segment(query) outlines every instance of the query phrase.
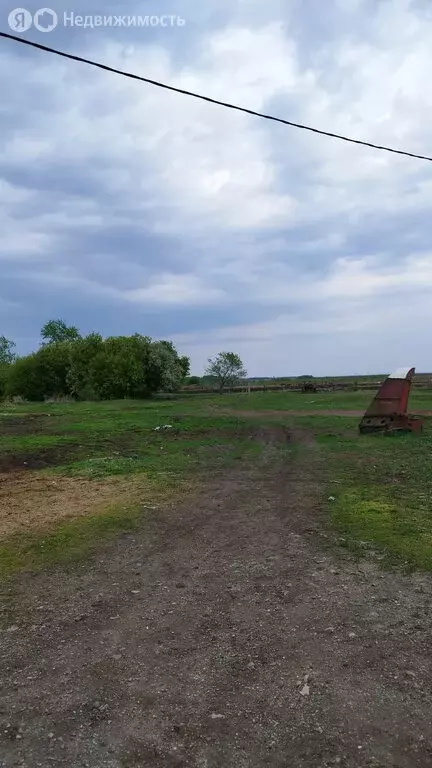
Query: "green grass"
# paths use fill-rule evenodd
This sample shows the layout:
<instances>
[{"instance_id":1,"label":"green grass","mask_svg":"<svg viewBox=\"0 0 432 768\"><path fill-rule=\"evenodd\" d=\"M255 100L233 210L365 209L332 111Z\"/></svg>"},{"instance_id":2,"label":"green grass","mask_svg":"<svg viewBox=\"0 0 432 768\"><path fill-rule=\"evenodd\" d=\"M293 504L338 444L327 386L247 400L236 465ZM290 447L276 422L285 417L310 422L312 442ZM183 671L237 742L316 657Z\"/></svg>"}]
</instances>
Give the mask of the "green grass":
<instances>
[{"instance_id":1,"label":"green grass","mask_svg":"<svg viewBox=\"0 0 432 768\"><path fill-rule=\"evenodd\" d=\"M24 424L19 427L24 434L0 434L0 454L28 457L50 451L49 464L66 474L89 476L114 474L166 468L184 471L190 465L202 464L206 447L211 448L214 456L219 445L223 456L227 455L226 446L231 448L230 454L234 459L242 448L249 449L247 441L238 440L239 432L244 429L244 421L235 416L221 416L203 413L199 407L194 414L189 404L161 403L157 401L131 403L125 402L107 404L103 403L90 407L77 404L75 411L70 405L46 406L43 414L47 417L25 422L25 416L15 409L15 417L21 415ZM172 429L156 431L156 427L170 424ZM25 434L26 428L36 430L36 434ZM70 459L65 463L65 452ZM56 447L59 451L56 461Z\"/></svg>"},{"instance_id":2,"label":"green grass","mask_svg":"<svg viewBox=\"0 0 432 768\"><path fill-rule=\"evenodd\" d=\"M34 452L60 445L69 444L76 442L76 438L72 436L60 435L55 435L38 434L34 435L24 435L16 437L5 435L0 436L0 452L5 453ZM1 420L0 422L0 430L1 428Z\"/></svg>"},{"instance_id":3,"label":"green grass","mask_svg":"<svg viewBox=\"0 0 432 768\"><path fill-rule=\"evenodd\" d=\"M116 402L92 404L58 404L7 406L0 407L0 457L15 461L18 469L23 468L24 460L31 466L31 459L43 458L50 465L40 471L44 474L104 480L103 478L116 475L135 476L142 472L153 494L166 500L179 497L193 487L195 477L226 468L238 460L252 460L260 454L262 446L252 439L253 429L235 415L221 415L196 403L154 400L147 402ZM0 578L24 569L36 569L82 557L93 550L98 542L141 524L144 516L134 507L133 492L126 508L99 510L97 514L59 523L46 529L14 534L0 542ZM154 430L165 424L172 424L171 430ZM2 434L2 419L6 425ZM31 419L36 414L41 418Z\"/></svg>"},{"instance_id":4,"label":"green grass","mask_svg":"<svg viewBox=\"0 0 432 768\"><path fill-rule=\"evenodd\" d=\"M137 450L127 455L116 452L110 455L83 459L56 468L56 472L66 475L98 478L109 475L131 474L145 471L148 477L158 476L162 479L166 475L184 474L191 471L204 470L210 466L213 470L228 466L238 459L250 458L260 454L261 446L249 439L231 438L212 438L208 436L205 438L172 440L171 438L142 442Z\"/></svg>"},{"instance_id":5,"label":"green grass","mask_svg":"<svg viewBox=\"0 0 432 768\"><path fill-rule=\"evenodd\" d=\"M386 565L397 564L408 570L419 569L432 570L432 474L430 470L430 458L432 451L432 420L426 420L423 435L360 436L354 424L350 430L346 422L343 426L334 418L332 432L328 421L321 428L317 425L316 439L323 453L328 498L333 497L334 501L327 502L330 519L341 535L344 544L357 554L372 552Z\"/></svg>"},{"instance_id":6,"label":"green grass","mask_svg":"<svg viewBox=\"0 0 432 768\"><path fill-rule=\"evenodd\" d=\"M305 393L285 391L287 392L252 392L248 394L240 394L224 395L219 397L202 395L196 397L204 404L239 410L291 410L295 411L346 410L365 410L374 396L374 391L332 392ZM410 409L432 410L432 390L414 390L410 396Z\"/></svg>"},{"instance_id":7,"label":"green grass","mask_svg":"<svg viewBox=\"0 0 432 768\"><path fill-rule=\"evenodd\" d=\"M22 570L38 570L59 563L66 563L81 559L92 552L102 541L112 538L121 533L137 529L142 522L145 512L134 506L125 509L113 508L100 515L88 516L57 524L56 526L43 532L26 532L14 534L0 543L0 580Z\"/></svg>"},{"instance_id":8,"label":"green grass","mask_svg":"<svg viewBox=\"0 0 432 768\"><path fill-rule=\"evenodd\" d=\"M0 456L49 454L49 468L42 471L73 477L97 478L144 473L155 489L172 488L175 494L186 479L227 467L239 460L256 460L262 447L250 437L257 425L269 423L292 424L314 433L322 457L323 501L327 506L329 518L346 546L358 554L373 552L385 564L399 564L406 568L432 570L432 474L429 467L432 450L432 421L426 421L424 434L395 437L359 436L357 417L328 415L325 410L364 410L372 398L372 392L351 392L308 394L292 392L260 392L250 394L189 396L171 400L9 405L0 405ZM0 575L79 557L93 548L98 541L139 524L142 518L131 505L130 509L110 510L106 513L60 524L50 531L18 534L0 543ZM410 398L410 410L432 410L432 392L417 389ZM239 411L262 412L249 422ZM155 431L155 427L170 423L174 428L167 432ZM12 435L11 416L15 416L20 431ZM290 412L316 411L316 415L290 416ZM8 417L5 435L1 428L3 416ZM299 455L308 450L303 445ZM296 455L291 446L289 456Z\"/></svg>"}]
</instances>

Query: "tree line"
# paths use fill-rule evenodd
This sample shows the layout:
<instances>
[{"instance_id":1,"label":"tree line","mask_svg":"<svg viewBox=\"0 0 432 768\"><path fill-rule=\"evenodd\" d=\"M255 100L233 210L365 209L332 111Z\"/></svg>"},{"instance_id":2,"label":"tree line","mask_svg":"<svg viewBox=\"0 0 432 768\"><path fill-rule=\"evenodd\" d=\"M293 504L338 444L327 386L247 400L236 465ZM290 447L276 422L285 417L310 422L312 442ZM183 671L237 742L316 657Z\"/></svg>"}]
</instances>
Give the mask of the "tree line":
<instances>
[{"instance_id":1,"label":"tree line","mask_svg":"<svg viewBox=\"0 0 432 768\"><path fill-rule=\"evenodd\" d=\"M14 343L0 335L0 397L20 397L32 401L40 401L52 397L70 397L80 400L93 400L149 397L159 391L172 392L178 390L189 373L190 362L188 357L179 355L171 341L157 341L137 333L131 336L116 336L104 338L97 332L82 337L77 328L67 325L61 320L50 320L41 330L42 344L34 353L21 357L16 356Z\"/></svg>"},{"instance_id":2,"label":"tree line","mask_svg":"<svg viewBox=\"0 0 432 768\"><path fill-rule=\"evenodd\" d=\"M4 336L0 336L0 398L20 397L30 401L40 401L55 397L69 397L79 400L101 400L131 398L147 398L158 392L176 392L186 383L197 384L201 381L198 377L189 377L190 358L179 355L171 341L157 341L137 333L130 336L115 336L104 338L97 332L83 337L75 326L67 326L63 320L50 320L41 328L41 344L37 350L27 356L17 356L15 343ZM215 358L209 359L205 375L222 391L224 387L232 386L247 375L239 355L229 352L221 352Z\"/></svg>"}]
</instances>

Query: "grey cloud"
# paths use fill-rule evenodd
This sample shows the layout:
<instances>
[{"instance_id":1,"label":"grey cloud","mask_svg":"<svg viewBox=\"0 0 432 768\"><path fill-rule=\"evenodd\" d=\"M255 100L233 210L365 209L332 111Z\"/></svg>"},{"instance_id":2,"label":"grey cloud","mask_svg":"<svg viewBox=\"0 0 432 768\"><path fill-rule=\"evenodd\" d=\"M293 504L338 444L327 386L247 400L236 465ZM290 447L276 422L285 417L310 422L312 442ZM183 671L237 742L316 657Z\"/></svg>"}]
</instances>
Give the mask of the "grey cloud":
<instances>
[{"instance_id":1,"label":"grey cloud","mask_svg":"<svg viewBox=\"0 0 432 768\"><path fill-rule=\"evenodd\" d=\"M10 187L3 186L0 301L1 331L18 339L21 351L28 351L45 319L59 315L88 331L96 328L107 334L138 331L161 337L179 336L182 347L191 350L198 366L223 343L231 341L247 356L250 373L287 373L359 371L406 362L396 357L415 353L427 368L422 349L426 336L419 309L427 313L430 278L428 268L430 191L427 187L428 170L410 161L379 165L376 156L286 128L225 114L213 107L200 108L166 94L134 90L109 75L95 76L81 66L51 61L48 69L46 55L3 45L0 85L9 87L0 112L0 129L6 141L25 136L24 155L9 150L0 157L0 176ZM319 120L322 127L380 131L381 104L376 105L373 88L355 62L357 93L349 94L351 67L337 58L350 33L356 57L360 57L362 40L376 53L377 68L388 60L381 55L383 18L375 3L333 2L326 5L308 2L195 3L172 2L170 12L189 17L184 31L120 30L56 30L47 43L120 60L129 45L134 65L148 75L147 65L178 81L252 104L303 122ZM146 291L159 280L180 280L191 275L205 291L220 291L220 302L183 303L130 300L130 290ZM384 107L407 120L401 137L389 135L389 140L421 149L427 138L414 114L391 102ZM157 0L130 6L126 13L161 13ZM419 277L402 290L397 277L413 267ZM417 304L406 331L399 303ZM364 124L348 123L363 98ZM123 12L122 4L106 3L100 13ZM244 46L231 70L228 63L238 41ZM45 138L48 144L40 157L31 145ZM351 276L344 259L365 266ZM361 293L350 297L350 280L361 283ZM83 4L74 8L74 13L100 12ZM265 64L258 73L252 68L258 54ZM413 13L425 14L426 5L412 4ZM428 117L427 94L420 115ZM58 12L68 7L67 2L55 5ZM281 24L264 32L274 20ZM14 71L14 88L7 73Z\"/></svg>"}]
</instances>

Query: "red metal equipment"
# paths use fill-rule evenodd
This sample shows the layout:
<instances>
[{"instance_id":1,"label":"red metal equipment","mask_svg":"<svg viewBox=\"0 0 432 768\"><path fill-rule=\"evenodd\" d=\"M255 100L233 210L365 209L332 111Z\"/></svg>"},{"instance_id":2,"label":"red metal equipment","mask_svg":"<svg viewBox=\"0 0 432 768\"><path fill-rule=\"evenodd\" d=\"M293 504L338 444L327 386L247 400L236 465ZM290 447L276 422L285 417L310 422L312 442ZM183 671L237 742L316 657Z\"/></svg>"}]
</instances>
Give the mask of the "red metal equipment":
<instances>
[{"instance_id":1,"label":"red metal equipment","mask_svg":"<svg viewBox=\"0 0 432 768\"><path fill-rule=\"evenodd\" d=\"M419 417L407 413L408 399L415 368L403 368L397 370L385 380L365 414L359 426L360 433L364 434L377 432L382 433L422 431L423 420Z\"/></svg>"}]
</instances>

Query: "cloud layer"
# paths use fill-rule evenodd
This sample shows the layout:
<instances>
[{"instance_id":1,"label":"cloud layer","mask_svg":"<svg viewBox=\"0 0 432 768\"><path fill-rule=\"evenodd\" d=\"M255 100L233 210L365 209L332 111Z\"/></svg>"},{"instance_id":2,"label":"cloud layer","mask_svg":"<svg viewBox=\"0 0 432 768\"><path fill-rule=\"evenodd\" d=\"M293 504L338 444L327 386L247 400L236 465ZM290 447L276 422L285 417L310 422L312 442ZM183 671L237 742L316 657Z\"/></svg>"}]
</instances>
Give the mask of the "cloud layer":
<instances>
[{"instance_id":1,"label":"cloud layer","mask_svg":"<svg viewBox=\"0 0 432 768\"><path fill-rule=\"evenodd\" d=\"M251 375L333 374L386 371L405 363L430 371L428 328L432 303L432 249L429 236L432 181L430 164L346 144L240 114L60 59L2 40L0 47L0 83L6 96L0 109L0 271L0 332L15 339L22 353L37 345L38 329L47 318L58 315L88 331L96 328L104 333L142 332L157 337L174 338L182 351L191 354L194 371L200 373L207 357L224 347L241 353ZM48 35L28 33L33 38L176 86L329 130L419 153L431 155L432 94L427 86L432 69L430 4L410 0L330 0L325 6L316 2L208 2L197 10L194 3L174 3L171 10L186 19L185 27L169 29L58 29ZM140 3L127 13L157 13L155 3ZM122 6L113 2L103 6L113 12Z\"/></svg>"}]
</instances>

